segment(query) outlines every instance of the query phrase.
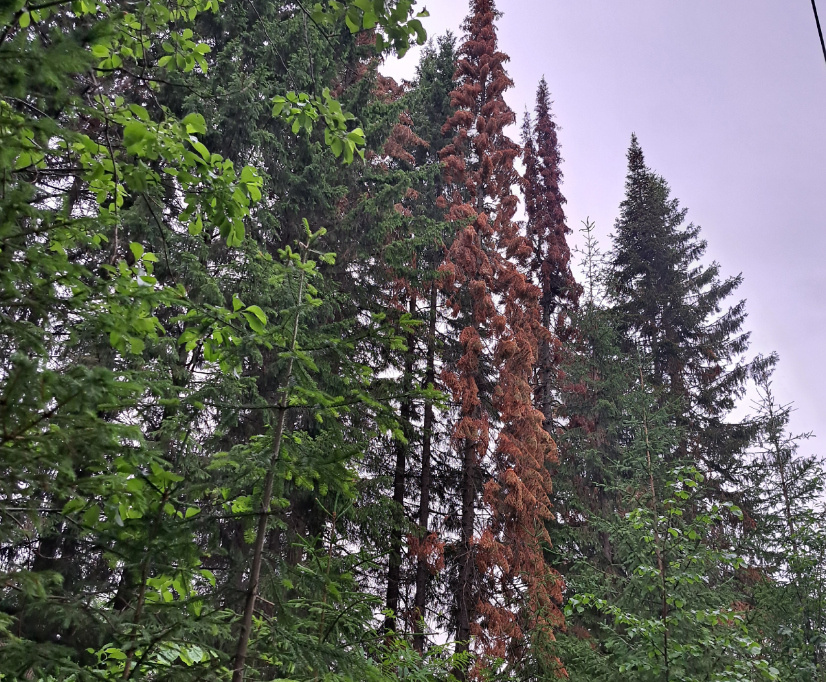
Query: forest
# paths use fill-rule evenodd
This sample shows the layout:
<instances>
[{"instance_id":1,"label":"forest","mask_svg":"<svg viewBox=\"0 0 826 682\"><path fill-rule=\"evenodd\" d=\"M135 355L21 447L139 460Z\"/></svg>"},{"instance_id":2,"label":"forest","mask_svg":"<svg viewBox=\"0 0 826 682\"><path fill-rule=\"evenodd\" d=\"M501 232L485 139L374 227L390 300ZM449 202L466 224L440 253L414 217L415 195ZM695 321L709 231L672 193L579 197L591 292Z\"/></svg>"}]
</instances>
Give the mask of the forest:
<instances>
[{"instance_id":1,"label":"forest","mask_svg":"<svg viewBox=\"0 0 826 682\"><path fill-rule=\"evenodd\" d=\"M740 276L728 277L707 256L706 242L630 130L625 188L609 243L598 243L591 221L581 228L566 219L560 133L544 77L523 119L504 99L512 83L496 34L503 17L492 0L471 0L464 24L428 37L423 7L402 0L2 0L0 18L0 680L71 681L383 682L544 681L716 682L826 680L826 486L821 462L789 424L792 407L774 396L777 356L751 354ZM414 80L397 82L381 72L384 58L421 46ZM573 230L582 229L585 248L571 249Z\"/></svg>"}]
</instances>

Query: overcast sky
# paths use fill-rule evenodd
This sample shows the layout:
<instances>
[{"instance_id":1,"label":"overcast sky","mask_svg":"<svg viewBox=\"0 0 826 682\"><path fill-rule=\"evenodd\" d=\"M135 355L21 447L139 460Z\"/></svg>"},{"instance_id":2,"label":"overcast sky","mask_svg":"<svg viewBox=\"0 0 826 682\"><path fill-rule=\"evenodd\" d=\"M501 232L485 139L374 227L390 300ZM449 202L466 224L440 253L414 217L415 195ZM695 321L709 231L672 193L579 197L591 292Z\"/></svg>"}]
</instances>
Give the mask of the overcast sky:
<instances>
[{"instance_id":1,"label":"overcast sky","mask_svg":"<svg viewBox=\"0 0 826 682\"><path fill-rule=\"evenodd\" d=\"M826 455L826 227L826 69L809 0L498 0L500 48L510 56L508 71L516 86L505 94L520 121L526 106L532 109L536 86L543 73L549 83L560 133L568 223L575 230L588 215L595 222L603 249L609 248L609 237L623 193L627 149L632 131L638 134L648 165L664 176L709 245L708 259L720 262L724 275L743 273L745 281L739 292L747 301L747 328L752 331L752 353L780 353L780 364L774 379L779 400L795 403L794 430L813 430L822 437L804 446L803 452ZM431 37L451 30L458 35L469 3L465 0L419 1L432 15L423 21ZM383 70L394 77L413 78L418 55L410 54L399 62L388 63ZM821 15L826 14L826 2L820 0Z\"/></svg>"}]
</instances>

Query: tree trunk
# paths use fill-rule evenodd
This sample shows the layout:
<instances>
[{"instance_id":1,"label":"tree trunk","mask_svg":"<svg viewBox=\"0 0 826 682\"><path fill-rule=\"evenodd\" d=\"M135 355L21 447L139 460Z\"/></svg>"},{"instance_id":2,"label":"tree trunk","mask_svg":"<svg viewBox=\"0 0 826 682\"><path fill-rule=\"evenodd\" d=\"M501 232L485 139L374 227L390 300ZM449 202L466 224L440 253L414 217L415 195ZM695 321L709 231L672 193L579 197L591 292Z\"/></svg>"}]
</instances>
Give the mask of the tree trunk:
<instances>
[{"instance_id":1,"label":"tree trunk","mask_svg":"<svg viewBox=\"0 0 826 682\"><path fill-rule=\"evenodd\" d=\"M429 533L430 500L431 492L431 453L434 418L433 402L428 398L424 404L423 434L420 487L420 502L418 514L419 533L423 540ZM426 557L420 556L417 561L416 574L416 589L414 605L414 622L416 628L413 639L413 648L421 654L424 650L427 591L429 582L430 571ZM435 282L431 285L429 319L426 358L426 368L424 382L426 388L435 388L435 358L437 307L437 288Z\"/></svg>"},{"instance_id":2,"label":"tree trunk","mask_svg":"<svg viewBox=\"0 0 826 682\"><path fill-rule=\"evenodd\" d=\"M406 340L407 346L402 381L403 398L401 402L400 415L403 431L407 442L396 442L396 459L394 472L393 495L394 506L388 567L388 578L386 600L386 610L392 613L385 618L384 629L385 633L395 632L401 591L402 544L405 516L405 487L407 460L412 432L410 423L413 412L413 401L410 394L413 383L412 374L415 354L414 347L415 341L412 334L408 334ZM410 295L409 310L411 316L415 315L416 296Z\"/></svg>"},{"instance_id":3,"label":"tree trunk","mask_svg":"<svg viewBox=\"0 0 826 682\"><path fill-rule=\"evenodd\" d=\"M477 457L475 445L472 440L466 439L463 450L462 477L461 487L462 497L462 517L460 550L458 559L459 575L456 600L457 610L456 653L469 652L470 628L476 604L473 586L473 578L475 562L475 554L472 543L475 524L476 499ZM457 666L452 673L461 682L467 678L466 666Z\"/></svg>"}]
</instances>

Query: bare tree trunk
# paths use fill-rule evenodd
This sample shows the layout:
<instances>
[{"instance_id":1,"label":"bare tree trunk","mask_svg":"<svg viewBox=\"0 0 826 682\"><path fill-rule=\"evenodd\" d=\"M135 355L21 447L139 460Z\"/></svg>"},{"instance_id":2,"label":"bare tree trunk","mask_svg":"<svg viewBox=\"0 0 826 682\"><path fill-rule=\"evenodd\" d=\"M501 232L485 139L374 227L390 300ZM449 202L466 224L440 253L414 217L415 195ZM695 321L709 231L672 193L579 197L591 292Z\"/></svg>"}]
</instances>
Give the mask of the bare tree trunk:
<instances>
[{"instance_id":1,"label":"bare tree trunk","mask_svg":"<svg viewBox=\"0 0 826 682\"><path fill-rule=\"evenodd\" d=\"M422 455L421 463L420 498L418 517L419 532L422 538L426 538L429 533L430 498L431 494L431 455L434 415L432 400L426 398L424 407ZM416 628L413 639L413 648L423 654L425 641L424 624L426 616L427 593L430 571L426 557L420 556L417 561L416 574L416 589L414 605L414 620ZM424 383L426 388L435 388L435 358L437 307L437 289L435 281L431 286L425 374Z\"/></svg>"},{"instance_id":2,"label":"bare tree trunk","mask_svg":"<svg viewBox=\"0 0 826 682\"><path fill-rule=\"evenodd\" d=\"M394 506L392 523L386 599L386 608L391 614L385 618L384 629L385 633L396 632L397 620L401 590L402 544L405 516L405 489L407 462L412 431L410 423L413 413L413 401L410 394L413 383L412 377L415 352L415 341L412 334L407 334L407 346L402 381L403 396L400 411L402 427L407 442L396 442L396 459L394 472L393 497ZM415 315L416 297L413 293L410 297L409 310L411 316Z\"/></svg>"}]
</instances>

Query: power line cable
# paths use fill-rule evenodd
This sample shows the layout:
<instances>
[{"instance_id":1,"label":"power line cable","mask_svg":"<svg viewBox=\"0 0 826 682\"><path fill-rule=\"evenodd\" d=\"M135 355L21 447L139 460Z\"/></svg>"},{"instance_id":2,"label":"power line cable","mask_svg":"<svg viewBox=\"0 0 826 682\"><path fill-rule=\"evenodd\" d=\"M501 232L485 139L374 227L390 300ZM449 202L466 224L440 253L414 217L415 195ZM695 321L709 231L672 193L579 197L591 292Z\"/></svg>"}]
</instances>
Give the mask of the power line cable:
<instances>
[{"instance_id":1,"label":"power line cable","mask_svg":"<svg viewBox=\"0 0 826 682\"><path fill-rule=\"evenodd\" d=\"M824 60L826 60L826 42L824 42L824 37L820 22L818 15L816 4L815 0L811 0L811 2L816 22L821 45L824 57Z\"/></svg>"}]
</instances>

